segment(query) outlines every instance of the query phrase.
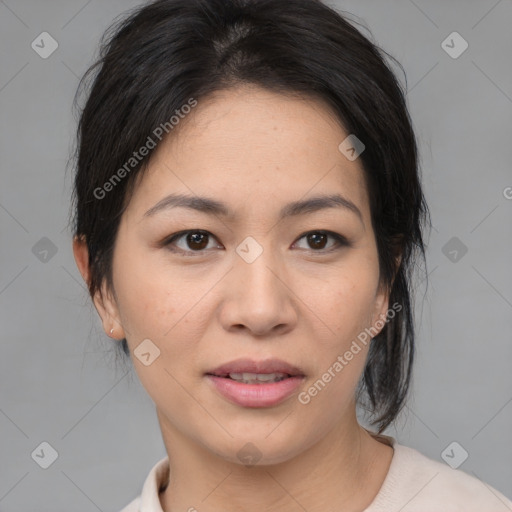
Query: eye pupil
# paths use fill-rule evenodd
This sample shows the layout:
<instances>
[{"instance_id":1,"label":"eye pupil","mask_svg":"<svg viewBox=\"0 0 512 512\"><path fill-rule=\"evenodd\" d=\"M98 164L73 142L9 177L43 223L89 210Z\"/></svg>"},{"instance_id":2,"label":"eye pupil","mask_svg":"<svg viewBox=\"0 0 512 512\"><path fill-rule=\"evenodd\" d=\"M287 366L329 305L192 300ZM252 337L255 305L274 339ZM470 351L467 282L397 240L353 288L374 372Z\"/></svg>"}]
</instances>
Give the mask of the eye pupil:
<instances>
[{"instance_id":1,"label":"eye pupil","mask_svg":"<svg viewBox=\"0 0 512 512\"><path fill-rule=\"evenodd\" d=\"M327 239L327 235L322 233L312 233L307 236L308 242L312 247L321 249L325 247L325 242Z\"/></svg>"},{"instance_id":2,"label":"eye pupil","mask_svg":"<svg viewBox=\"0 0 512 512\"><path fill-rule=\"evenodd\" d=\"M190 233L187 237L187 242L192 249L199 250L205 248L207 245L207 235L202 233L194 232L195 233ZM198 246L194 244L199 244L199 246Z\"/></svg>"}]
</instances>

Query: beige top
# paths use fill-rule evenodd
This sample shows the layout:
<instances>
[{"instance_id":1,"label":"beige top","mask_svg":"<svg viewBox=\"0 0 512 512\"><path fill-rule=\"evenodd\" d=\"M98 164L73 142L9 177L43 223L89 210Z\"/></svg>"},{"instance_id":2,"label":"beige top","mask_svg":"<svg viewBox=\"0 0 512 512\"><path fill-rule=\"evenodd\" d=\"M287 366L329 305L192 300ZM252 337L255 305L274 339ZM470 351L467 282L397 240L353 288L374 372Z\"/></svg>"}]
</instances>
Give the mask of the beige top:
<instances>
[{"instance_id":1,"label":"beige top","mask_svg":"<svg viewBox=\"0 0 512 512\"><path fill-rule=\"evenodd\" d=\"M461 470L452 468L446 464L428 458L414 449L396 443L395 439L389 436L370 434L393 447L394 453L388 472L379 492L372 502L363 512L512 512L512 501L495 489ZM169 460L166 456L152 468L144 483L141 494L120 512L163 512L159 499L159 491L167 482L169 475Z\"/></svg>"}]
</instances>

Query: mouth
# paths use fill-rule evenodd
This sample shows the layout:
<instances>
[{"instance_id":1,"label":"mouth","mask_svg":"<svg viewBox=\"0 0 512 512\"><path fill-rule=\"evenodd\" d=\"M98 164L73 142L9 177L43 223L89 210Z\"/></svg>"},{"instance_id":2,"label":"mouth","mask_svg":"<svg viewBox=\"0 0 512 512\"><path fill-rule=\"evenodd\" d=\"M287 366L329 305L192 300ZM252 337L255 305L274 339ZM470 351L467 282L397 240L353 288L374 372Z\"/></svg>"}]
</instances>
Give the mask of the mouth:
<instances>
[{"instance_id":1,"label":"mouth","mask_svg":"<svg viewBox=\"0 0 512 512\"><path fill-rule=\"evenodd\" d=\"M305 373L298 367L277 359L268 360L260 362L246 359L240 359L223 365L204 374L216 390L226 399L240 406L247 407L268 407L279 404L295 392L305 379Z\"/></svg>"},{"instance_id":2,"label":"mouth","mask_svg":"<svg viewBox=\"0 0 512 512\"><path fill-rule=\"evenodd\" d=\"M302 369L287 362L279 359L270 359L262 361L247 359L239 359L229 362L207 372L207 375L211 375L219 377L228 378L239 381L247 381L262 382L277 381L292 377L304 377L305 375Z\"/></svg>"},{"instance_id":3,"label":"mouth","mask_svg":"<svg viewBox=\"0 0 512 512\"><path fill-rule=\"evenodd\" d=\"M229 379L246 384L263 384L279 382L288 378L295 376L290 374L277 372L269 373L251 373L247 372L239 373L232 372L232 373L224 374L206 373L211 376Z\"/></svg>"}]
</instances>

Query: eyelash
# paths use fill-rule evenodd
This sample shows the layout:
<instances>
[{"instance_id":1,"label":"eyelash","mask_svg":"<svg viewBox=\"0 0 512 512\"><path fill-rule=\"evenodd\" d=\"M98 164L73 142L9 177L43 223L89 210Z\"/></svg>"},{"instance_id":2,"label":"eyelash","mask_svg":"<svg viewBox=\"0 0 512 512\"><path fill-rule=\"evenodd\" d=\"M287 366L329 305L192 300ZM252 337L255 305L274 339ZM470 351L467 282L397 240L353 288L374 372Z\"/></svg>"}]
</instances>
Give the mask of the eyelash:
<instances>
[{"instance_id":1,"label":"eyelash","mask_svg":"<svg viewBox=\"0 0 512 512\"><path fill-rule=\"evenodd\" d=\"M214 238L213 234L204 230L196 229L194 230L187 230L178 232L166 238L161 245L165 247L172 252L180 254L186 257L193 257L201 255L208 250L206 249L185 251L181 249L172 248L171 245L177 240L184 237L189 234L201 234L211 236ZM334 239L337 245L328 249L310 249L311 252L324 254L338 250L344 247L351 247L352 245L345 237L334 232L326 230L311 230L313 231L308 231L302 234L297 240L298 241L310 234L321 234L326 235Z\"/></svg>"}]
</instances>

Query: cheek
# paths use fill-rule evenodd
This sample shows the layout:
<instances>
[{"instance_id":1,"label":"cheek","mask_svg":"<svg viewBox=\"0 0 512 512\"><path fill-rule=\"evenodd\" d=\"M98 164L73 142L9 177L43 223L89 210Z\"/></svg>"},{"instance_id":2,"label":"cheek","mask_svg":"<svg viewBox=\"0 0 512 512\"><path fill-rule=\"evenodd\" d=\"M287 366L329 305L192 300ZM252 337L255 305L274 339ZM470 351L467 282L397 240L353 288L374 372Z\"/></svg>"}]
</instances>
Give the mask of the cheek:
<instances>
[{"instance_id":1,"label":"cheek","mask_svg":"<svg viewBox=\"0 0 512 512\"><path fill-rule=\"evenodd\" d=\"M322 281L321 287L318 279L313 279L310 288L315 292L310 294L308 301L312 308L329 328L328 332L338 347L341 343L348 342L362 330L369 325L375 305L378 276L370 266L356 265L338 272L330 278Z\"/></svg>"},{"instance_id":2,"label":"cheek","mask_svg":"<svg viewBox=\"0 0 512 512\"><path fill-rule=\"evenodd\" d=\"M114 264L114 281L117 292L120 317L127 334L127 340L132 350L143 340L148 338L154 342L161 351L162 358L172 357L173 363L183 360L194 350L196 340L200 339L204 330L208 316L207 312L208 300L201 300L204 294L213 285L208 282L193 282L182 271L157 263L146 254L135 249L126 252L131 256L124 258L118 258Z\"/></svg>"},{"instance_id":3,"label":"cheek","mask_svg":"<svg viewBox=\"0 0 512 512\"><path fill-rule=\"evenodd\" d=\"M370 338L363 331L369 324L374 303L373 283L356 279L356 275L340 280L340 286L334 291L331 286L326 287L324 294L315 298L313 304L324 305L319 312L323 321L329 328L324 336L315 337L315 346L321 350L314 350L316 361L316 373L310 380L304 399L312 402L306 406L316 411L315 415L323 415L326 424L331 424L343 416L351 406L357 384L364 369L369 349Z\"/></svg>"},{"instance_id":4,"label":"cheek","mask_svg":"<svg viewBox=\"0 0 512 512\"><path fill-rule=\"evenodd\" d=\"M173 319L186 291L172 279L162 274L162 269L156 268L144 253L133 244L120 239L114 255L113 266L113 277L118 299L119 312L124 326L135 338L145 337L158 339L171 328ZM180 290L179 294L175 293L176 289Z\"/></svg>"}]
</instances>

